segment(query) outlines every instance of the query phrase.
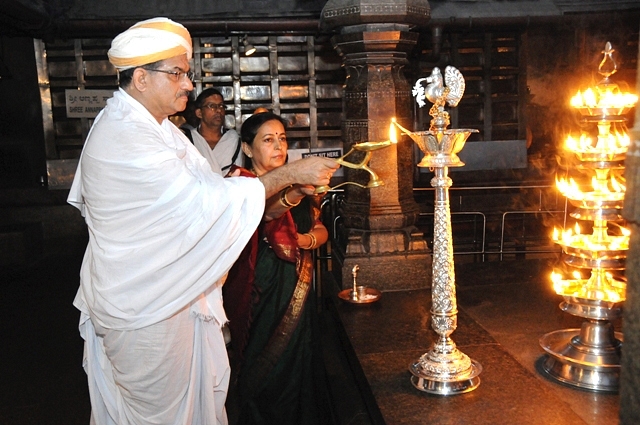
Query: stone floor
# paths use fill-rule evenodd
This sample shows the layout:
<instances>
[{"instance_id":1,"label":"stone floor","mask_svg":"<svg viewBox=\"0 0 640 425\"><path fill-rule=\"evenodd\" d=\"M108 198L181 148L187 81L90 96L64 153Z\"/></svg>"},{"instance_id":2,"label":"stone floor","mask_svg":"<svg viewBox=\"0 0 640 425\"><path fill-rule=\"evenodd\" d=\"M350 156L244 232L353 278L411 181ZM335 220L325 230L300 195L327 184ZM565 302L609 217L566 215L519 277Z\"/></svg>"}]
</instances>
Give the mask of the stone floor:
<instances>
[{"instance_id":1,"label":"stone floor","mask_svg":"<svg viewBox=\"0 0 640 425\"><path fill-rule=\"evenodd\" d=\"M488 424L593 425L617 423L618 396L577 390L548 380L536 371L536 363L543 353L538 344L539 337L550 331L579 326L580 321L558 310L559 299L552 291L548 282L549 260L463 263L456 267L459 308L459 326L452 336L461 350L482 365L481 384L474 392L448 397L433 396L417 391L410 383L407 367L429 348L433 336L428 318L430 292L426 290L385 292L379 302L366 307L348 305L330 296L322 315L325 331L327 362L338 424ZM77 330L78 313L71 304L77 287L83 244L76 241L60 241L58 251L35 260L0 268L0 325L2 340L0 351L0 425L88 424L90 412L86 378L81 367L82 343Z\"/></svg>"},{"instance_id":2,"label":"stone floor","mask_svg":"<svg viewBox=\"0 0 640 425\"><path fill-rule=\"evenodd\" d=\"M350 365L357 375L360 368L360 385L363 402L360 410L352 410L352 416L369 414L370 423L403 424L546 425L594 425L618 423L619 396L615 394L596 393L562 385L538 371L544 353L539 344L540 337L552 331L580 327L582 320L561 311L558 307L561 300L552 290L549 278L554 259L456 264L457 297L459 310L458 327L451 336L460 350L483 367L480 386L472 392L445 397L419 391L411 384L408 366L429 350L436 335L431 329L429 315L431 289L390 292L384 292L376 304L354 305L335 298L336 326L344 325L344 338L353 349L351 354L358 360ZM618 332L621 323L614 323Z\"/></svg>"}]
</instances>

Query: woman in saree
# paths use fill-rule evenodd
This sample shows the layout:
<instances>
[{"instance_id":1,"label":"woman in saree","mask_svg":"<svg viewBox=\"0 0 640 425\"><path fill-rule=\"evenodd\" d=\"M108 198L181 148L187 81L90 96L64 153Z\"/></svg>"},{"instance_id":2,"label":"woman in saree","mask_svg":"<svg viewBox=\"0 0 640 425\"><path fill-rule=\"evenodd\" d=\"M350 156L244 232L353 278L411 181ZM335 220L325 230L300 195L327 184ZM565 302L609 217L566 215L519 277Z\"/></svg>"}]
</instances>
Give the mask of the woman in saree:
<instances>
[{"instance_id":1,"label":"woman in saree","mask_svg":"<svg viewBox=\"0 0 640 425\"><path fill-rule=\"evenodd\" d=\"M312 284L313 268L312 251L327 241L328 232L319 219L319 197L313 194L314 186L293 185L267 201L263 221L231 271L223 289L224 304L229 318L233 354L232 361L237 369L238 424L319 425L328 424L325 392L324 367L321 357L316 319L315 294ZM244 176L259 176L284 164L287 159L287 142L284 119L274 113L266 112L253 115L243 123L241 131L242 148L251 165L241 171Z\"/></svg>"}]
</instances>

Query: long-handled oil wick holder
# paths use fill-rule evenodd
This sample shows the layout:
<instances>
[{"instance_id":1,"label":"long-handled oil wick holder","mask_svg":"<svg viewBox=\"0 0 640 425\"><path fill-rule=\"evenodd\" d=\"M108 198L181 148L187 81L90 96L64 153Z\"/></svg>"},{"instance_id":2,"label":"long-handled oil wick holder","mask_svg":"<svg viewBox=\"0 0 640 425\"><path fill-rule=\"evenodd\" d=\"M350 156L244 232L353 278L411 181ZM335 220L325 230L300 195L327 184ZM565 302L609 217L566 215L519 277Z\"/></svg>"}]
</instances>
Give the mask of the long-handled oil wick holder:
<instances>
[{"instance_id":1,"label":"long-handled oil wick holder","mask_svg":"<svg viewBox=\"0 0 640 425\"><path fill-rule=\"evenodd\" d=\"M333 187L325 186L318 186L315 191L316 194L322 193L350 184L366 189L372 188L384 185L384 181L368 166L374 151L385 148L397 143L395 136L395 131L393 131L390 140L375 142L365 142L354 144L348 152L336 160L337 163L345 167L367 171L370 175L369 182L365 185L351 181L345 181ZM365 152L364 158L358 163L347 162L345 158L356 151L361 152Z\"/></svg>"}]
</instances>

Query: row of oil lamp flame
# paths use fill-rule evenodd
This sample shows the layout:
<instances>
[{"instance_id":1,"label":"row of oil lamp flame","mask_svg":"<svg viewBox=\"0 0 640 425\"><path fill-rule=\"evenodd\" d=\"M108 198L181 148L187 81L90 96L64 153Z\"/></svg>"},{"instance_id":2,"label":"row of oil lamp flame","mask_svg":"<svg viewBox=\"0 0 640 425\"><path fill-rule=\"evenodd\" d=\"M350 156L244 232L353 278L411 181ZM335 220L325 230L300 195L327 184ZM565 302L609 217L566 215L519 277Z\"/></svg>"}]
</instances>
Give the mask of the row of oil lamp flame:
<instances>
[{"instance_id":1,"label":"row of oil lamp flame","mask_svg":"<svg viewBox=\"0 0 640 425\"><path fill-rule=\"evenodd\" d=\"M638 102L638 95L619 92L613 84L613 88L579 91L571 100L569 104L584 116L596 117L598 128L597 141L584 134L577 138L570 135L565 140L564 148L575 155L581 161L617 161L625 154L630 144L630 137L626 133L618 131L611 132L611 124L606 117L623 115ZM610 224L618 227L620 235L608 235L608 221L598 220L593 223L593 234L583 234L577 221L573 229L565 229L553 228L552 240L567 252L589 256L596 260L600 258L615 257L628 250L630 230L615 223ZM573 297L605 301L616 303L625 300L625 285L615 279L609 271L597 268L591 270L591 278L583 279L580 271L574 270L571 278L566 278L555 269L551 274L551 280L556 293L565 297ZM591 178L592 191L583 191L573 178L556 178L556 187L566 197L575 203L593 207L623 200L626 189L623 176L616 177L609 169L595 168L596 175Z\"/></svg>"},{"instance_id":2,"label":"row of oil lamp flame","mask_svg":"<svg viewBox=\"0 0 640 425\"><path fill-rule=\"evenodd\" d=\"M592 138L587 135L583 134L577 138L575 138L570 134L565 141L565 149L566 149L577 154L590 153L611 155L624 154L627 150L630 143L630 139L629 135L625 133L617 132L615 134L607 133L599 135L595 144L594 143Z\"/></svg>"},{"instance_id":3,"label":"row of oil lamp flame","mask_svg":"<svg viewBox=\"0 0 640 425\"><path fill-rule=\"evenodd\" d=\"M561 245L582 248L593 252L614 251L627 250L629 241L630 231L626 228L622 226L618 226L622 235L620 236L593 234L589 235L583 234L579 224L575 222L574 229L569 228L565 229L554 228L552 237L553 241Z\"/></svg>"},{"instance_id":4,"label":"row of oil lamp flame","mask_svg":"<svg viewBox=\"0 0 640 425\"><path fill-rule=\"evenodd\" d=\"M638 96L633 94L618 91L614 89L606 89L602 91L589 88L583 92L578 90L577 94L572 97L570 101L571 106L579 110L583 108L615 108L619 109L632 107L638 102Z\"/></svg>"},{"instance_id":5,"label":"row of oil lamp flame","mask_svg":"<svg viewBox=\"0 0 640 425\"><path fill-rule=\"evenodd\" d=\"M566 197L572 200L581 201L616 200L623 200L626 187L621 176L619 181L615 176L611 176L611 178L603 181L598 179L594 176L591 180L591 184L594 190L589 192L583 191L573 177L568 178L560 177L556 177L556 188Z\"/></svg>"}]
</instances>

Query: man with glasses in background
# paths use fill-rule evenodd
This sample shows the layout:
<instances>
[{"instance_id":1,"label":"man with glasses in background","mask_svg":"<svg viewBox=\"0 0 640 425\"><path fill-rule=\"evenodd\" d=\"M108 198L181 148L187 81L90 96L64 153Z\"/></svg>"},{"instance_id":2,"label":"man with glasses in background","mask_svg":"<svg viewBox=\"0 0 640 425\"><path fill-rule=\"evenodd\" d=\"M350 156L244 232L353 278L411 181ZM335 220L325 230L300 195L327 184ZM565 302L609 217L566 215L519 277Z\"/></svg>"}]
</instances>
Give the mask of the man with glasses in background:
<instances>
[{"instance_id":1,"label":"man with glasses in background","mask_svg":"<svg viewBox=\"0 0 640 425\"><path fill-rule=\"evenodd\" d=\"M207 88L200 93L195 101L195 115L200 120L196 129L182 128L183 131L202 155L206 158L213 170L221 175L225 175L233 164L243 166L243 160L240 149L240 142L238 133L233 129L225 129L225 110L224 99L220 91L214 88Z\"/></svg>"},{"instance_id":2,"label":"man with glasses in background","mask_svg":"<svg viewBox=\"0 0 640 425\"><path fill-rule=\"evenodd\" d=\"M110 62L118 69L119 88L95 120L84 147L67 201L84 215L90 237L80 273L80 286L73 304L81 311L79 329L85 343L83 366L87 374L92 410L91 423L97 425L197 424L202 425L227 425L225 403L230 377L229 363L221 328L227 321L222 304L221 288L226 275L262 219L266 204L275 204L290 184L326 185L338 166L333 160L316 157L302 159L256 178L233 176L225 178L212 171L209 164L168 117L184 109L193 86L189 63L192 53L191 36L185 27L166 18L155 18L135 24L115 38L108 53Z\"/></svg>"}]
</instances>

